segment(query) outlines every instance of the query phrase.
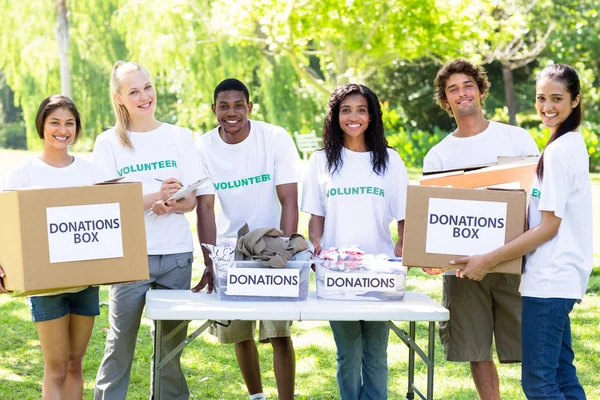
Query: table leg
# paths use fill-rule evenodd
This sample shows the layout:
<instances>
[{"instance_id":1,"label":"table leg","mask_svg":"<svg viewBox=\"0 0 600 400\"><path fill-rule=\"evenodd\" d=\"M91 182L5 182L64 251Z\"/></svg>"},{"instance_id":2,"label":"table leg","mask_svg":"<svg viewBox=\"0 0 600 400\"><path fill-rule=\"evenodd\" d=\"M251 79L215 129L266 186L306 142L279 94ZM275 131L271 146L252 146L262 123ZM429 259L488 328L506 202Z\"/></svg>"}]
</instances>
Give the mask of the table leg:
<instances>
[{"instance_id":1,"label":"table leg","mask_svg":"<svg viewBox=\"0 0 600 400\"><path fill-rule=\"evenodd\" d=\"M434 378L435 342L435 322L431 321L429 323L428 355L428 357L431 361L431 364L428 365L427 390L427 400L433 400L434 382Z\"/></svg>"},{"instance_id":2,"label":"table leg","mask_svg":"<svg viewBox=\"0 0 600 400\"><path fill-rule=\"evenodd\" d=\"M433 400L433 381L434 359L435 331L435 322L429 322L428 355L418 346L415 340L416 332L416 322L411 321L409 333L399 328L391 321L386 321L386 325L402 340L409 349L409 386L407 394L407 399L411 400L415 398L415 394L419 396L422 400ZM422 393L414 384L414 373L415 365L414 360L415 352L428 367L427 388L427 394Z\"/></svg>"},{"instance_id":3,"label":"table leg","mask_svg":"<svg viewBox=\"0 0 600 400\"><path fill-rule=\"evenodd\" d=\"M409 346L408 375L408 384L407 399L410 400L414 399L414 389L413 391L414 383L415 357L415 352L412 347ZM409 335L412 342L415 343L416 329L416 321L409 321Z\"/></svg>"},{"instance_id":4,"label":"table leg","mask_svg":"<svg viewBox=\"0 0 600 400\"><path fill-rule=\"evenodd\" d=\"M163 320L155 320L154 363L153 367L154 369L152 386L153 388L153 400L161 400L161 371L165 364L169 362L176 355L183 350L183 348L194 340L203 332L216 322L212 320L208 320L185 339L175 348L163 358L162 356L163 344L174 336L173 334L163 338ZM183 321L175 330L179 331L191 321Z\"/></svg>"},{"instance_id":5,"label":"table leg","mask_svg":"<svg viewBox=\"0 0 600 400\"><path fill-rule=\"evenodd\" d=\"M191 334L186 337L183 341L161 360L158 366L161 370L166 363L167 363L180 352L184 349L183 348L189 344L199 336L203 332L216 322L213 320L207 320L204 324L197 329ZM189 323L191 321L185 321Z\"/></svg>"},{"instance_id":6,"label":"table leg","mask_svg":"<svg viewBox=\"0 0 600 400\"><path fill-rule=\"evenodd\" d=\"M154 323L155 323L154 354L154 364L153 383L153 398L156 400L161 400L161 367L160 365L161 361L163 340L162 336L163 332L163 320L155 320Z\"/></svg>"}]
</instances>

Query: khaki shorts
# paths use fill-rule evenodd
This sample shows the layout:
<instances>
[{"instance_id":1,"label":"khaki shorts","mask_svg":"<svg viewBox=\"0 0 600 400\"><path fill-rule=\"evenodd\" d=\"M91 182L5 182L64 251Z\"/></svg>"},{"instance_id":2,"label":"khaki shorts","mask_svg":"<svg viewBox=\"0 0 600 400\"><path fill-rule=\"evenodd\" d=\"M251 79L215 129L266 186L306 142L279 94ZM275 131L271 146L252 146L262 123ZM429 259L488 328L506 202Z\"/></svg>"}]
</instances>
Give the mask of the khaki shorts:
<instances>
[{"instance_id":1,"label":"khaki shorts","mask_svg":"<svg viewBox=\"0 0 600 400\"><path fill-rule=\"evenodd\" d=\"M443 275L443 305L450 311L450 321L440 322L440 337L444 348L446 360L459 362L482 361L492 361L492 340L494 336L498 358L501 363L515 363L521 361L521 317L522 303L519 291L520 275L493 273L488 275L481 281L475 281L465 278L463 279L448 275Z\"/></svg>"},{"instance_id":2,"label":"khaki shorts","mask_svg":"<svg viewBox=\"0 0 600 400\"><path fill-rule=\"evenodd\" d=\"M210 333L217 337L220 343L225 344L239 343L245 341L254 339L257 321L244 321L236 320L230 322L229 326L226 327L219 324L212 325L210 329ZM273 338L280 338L291 337L290 327L293 321L259 321L259 342L266 343ZM227 325L229 321L217 321L222 324Z\"/></svg>"}]
</instances>

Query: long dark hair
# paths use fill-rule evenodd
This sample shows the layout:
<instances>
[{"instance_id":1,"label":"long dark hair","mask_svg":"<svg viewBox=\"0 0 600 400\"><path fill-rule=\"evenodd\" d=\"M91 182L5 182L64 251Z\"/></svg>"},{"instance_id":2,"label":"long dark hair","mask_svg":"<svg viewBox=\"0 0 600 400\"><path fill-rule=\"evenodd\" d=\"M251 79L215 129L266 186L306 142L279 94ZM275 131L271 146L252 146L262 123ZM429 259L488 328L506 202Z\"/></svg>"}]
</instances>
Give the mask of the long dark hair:
<instances>
[{"instance_id":1,"label":"long dark hair","mask_svg":"<svg viewBox=\"0 0 600 400\"><path fill-rule=\"evenodd\" d=\"M537 76L536 83L544 79L548 79L562 82L565 86L571 97L572 102L580 95L580 80L578 75L573 68L565 64L553 64L544 68ZM582 116L581 98L576 107L574 107L571 113L558 127L548 140L546 147L559 138L569 132L574 131L580 126ZM543 153L537 165L536 173L540 181L543 179L544 169Z\"/></svg>"},{"instance_id":2,"label":"long dark hair","mask_svg":"<svg viewBox=\"0 0 600 400\"><path fill-rule=\"evenodd\" d=\"M343 100L348 96L358 94L363 96L367 100L368 110L370 117L370 122L364 134L367 148L371 153L371 162L374 172L378 175L382 175L387 169L389 157L387 150L388 147L384 132L381 107L378 99L375 93L366 86L357 84L346 84L336 88L331 95L328 102L328 108L325 120L322 138L327 159L327 165L328 169L331 174L341 170L343 164L342 155L342 150L344 142L344 134L340 127L339 118L340 106Z\"/></svg>"}]
</instances>

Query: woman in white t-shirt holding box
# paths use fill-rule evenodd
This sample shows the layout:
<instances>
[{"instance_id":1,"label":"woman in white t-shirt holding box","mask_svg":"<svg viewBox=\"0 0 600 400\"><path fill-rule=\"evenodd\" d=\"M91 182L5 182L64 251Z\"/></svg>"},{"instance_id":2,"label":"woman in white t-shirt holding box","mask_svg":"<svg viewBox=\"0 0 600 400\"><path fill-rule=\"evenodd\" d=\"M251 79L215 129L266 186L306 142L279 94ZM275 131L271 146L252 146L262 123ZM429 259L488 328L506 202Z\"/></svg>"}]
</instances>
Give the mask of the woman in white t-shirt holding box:
<instances>
[{"instance_id":1,"label":"woman in white t-shirt holding box","mask_svg":"<svg viewBox=\"0 0 600 400\"><path fill-rule=\"evenodd\" d=\"M110 292L110 330L107 336L105 354L97 374L95 392L95 399L124 399L127 393L130 372L146 294L149 289L190 289L191 271L193 256L193 242L189 224L183 213L193 210L197 201L199 211L210 214L203 219L202 229L211 229L214 236L213 188L209 183L178 201L166 200L183 186L189 185L206 176L202 169L195 144L189 130L158 121L154 116L157 98L151 77L147 70L137 63L118 61L113 67L111 83L111 97L116 118L115 126L99 135L94 146L94 163L100 167L111 177L142 182L149 270L150 279L146 281L112 285ZM181 368L180 353L163 367L161 378L161 389L163 397L174 399L189 399L189 391ZM182 329L165 346L166 354L186 337L186 329ZM165 336L179 325L182 321L167 321L164 326ZM202 202L207 202L212 207L205 207Z\"/></svg>"},{"instance_id":2,"label":"woman in white t-shirt holding box","mask_svg":"<svg viewBox=\"0 0 600 400\"><path fill-rule=\"evenodd\" d=\"M79 399L83 397L83 385L82 362L93 328L95 316L100 315L98 287L87 286L67 289L29 297L32 316L39 338L44 364L44 376L42 382L42 399ZM52 188L87 186L104 180L101 171L91 163L68 153L68 146L75 142L81 130L80 115L74 103L64 95L54 95L43 100L39 107L36 117L36 130L45 144L40 156L30 160L10 173L5 179L2 186L4 191L21 189L29 187ZM0 291L4 290L0 284Z\"/></svg>"},{"instance_id":3,"label":"woman in white t-shirt holding box","mask_svg":"<svg viewBox=\"0 0 600 400\"><path fill-rule=\"evenodd\" d=\"M309 236L317 252L324 248L358 245L369 254L385 254L390 257L402 255L406 192L409 181L404 164L397 152L387 146L383 125L380 104L376 95L364 85L348 84L339 87L331 94L323 132L324 148L311 155L309 171L303 185L302 211L310 213ZM389 329L384 322L370 321L330 321L337 348L337 379L341 400L356 400L360 398L387 399L387 349ZM398 221L398 242L394 245L388 228L393 220Z\"/></svg>"},{"instance_id":4,"label":"woman in white t-shirt holding box","mask_svg":"<svg viewBox=\"0 0 600 400\"><path fill-rule=\"evenodd\" d=\"M520 288L523 300L522 323L522 383L525 394L530 399L586 399L585 393L576 376L569 315L576 302L580 302L585 293L593 263L593 226L591 189L588 152L582 136L577 130L581 121L580 81L576 72L569 65L549 65L539 73L536 83L536 108L545 126L550 129L551 136L540 160L531 191L528 220L530 229L518 238L490 253L460 259L453 262L466 264L464 269L457 271L457 276L480 280L490 268L502 262L526 255L526 260Z\"/></svg>"}]
</instances>

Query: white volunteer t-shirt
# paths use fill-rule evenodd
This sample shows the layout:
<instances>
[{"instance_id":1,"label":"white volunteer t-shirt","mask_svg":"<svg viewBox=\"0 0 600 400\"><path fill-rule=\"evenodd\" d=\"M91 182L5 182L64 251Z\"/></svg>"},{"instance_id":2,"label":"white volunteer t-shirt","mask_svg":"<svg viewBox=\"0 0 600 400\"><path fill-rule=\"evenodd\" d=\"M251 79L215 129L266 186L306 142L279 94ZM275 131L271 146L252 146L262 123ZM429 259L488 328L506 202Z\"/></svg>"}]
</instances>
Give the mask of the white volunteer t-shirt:
<instances>
[{"instance_id":1,"label":"white volunteer t-shirt","mask_svg":"<svg viewBox=\"0 0 600 400\"><path fill-rule=\"evenodd\" d=\"M158 129L147 132L129 132L134 151L124 147L120 144L114 127L97 136L93 152L94 163L112 178L125 177L125 181L133 181L142 182L143 195L160 192L161 183L157 179L164 180L173 177L179 179L185 187L206 176L199 161L197 150L190 131L164 122ZM150 210L145 211L147 250L149 255L173 254L193 251L193 241L188 222L184 214L170 213L165 215L149 217ZM215 192L209 182L196 191L197 195L212 194Z\"/></svg>"},{"instance_id":2,"label":"white volunteer t-shirt","mask_svg":"<svg viewBox=\"0 0 600 400\"><path fill-rule=\"evenodd\" d=\"M520 156L539 155L539 149L530 134L524 129L506 124L490 121L489 125L486 130L474 136L468 137L457 137L452 134L448 135L428 152L424 160L423 172L453 169L479 165L495 163L500 156L516 157ZM455 275L455 270L445 271L444 275Z\"/></svg>"},{"instance_id":3,"label":"white volunteer t-shirt","mask_svg":"<svg viewBox=\"0 0 600 400\"><path fill-rule=\"evenodd\" d=\"M532 188L528 219L530 230L541 222L541 211L551 211L562 220L557 235L552 239L527 255L520 288L522 296L542 298L557 298L582 299L585 293L593 264L593 223L591 186L589 172L589 157L581 134L577 132L569 132L550 144L544 152L544 175L541 183L535 176Z\"/></svg>"},{"instance_id":4,"label":"white volunteer t-shirt","mask_svg":"<svg viewBox=\"0 0 600 400\"><path fill-rule=\"evenodd\" d=\"M4 178L2 185L2 189L6 191L22 189L30 187L45 188L56 188L86 186L107 180L105 174L97 167L92 163L78 157L74 157L73 163L68 166L60 168L54 167L47 164L38 158L34 158L28 161L23 165L15 169ZM46 293L40 296L47 296L65 293L76 293L85 289L87 286L83 286Z\"/></svg>"},{"instance_id":5,"label":"white volunteer t-shirt","mask_svg":"<svg viewBox=\"0 0 600 400\"><path fill-rule=\"evenodd\" d=\"M373 170L371 162L371 152L353 152L343 147L342 153L343 165L340 171L331 174L328 169L325 151L316 151L311 155L309 170L304 180L301 211L326 218L321 248L338 247L348 245L358 245L369 254L394 256L394 244L390 236L389 225L394 220L400 221L405 219L406 195L409 179L403 162L396 151L388 148L389 160L388 168L383 175L377 175Z\"/></svg>"},{"instance_id":6,"label":"white volunteer t-shirt","mask_svg":"<svg viewBox=\"0 0 600 400\"><path fill-rule=\"evenodd\" d=\"M85 186L104 181L106 176L100 169L90 162L82 159L78 157L74 157L73 163L68 166L60 168L54 167L47 164L38 158L34 158L28 161L23 165L15 169L5 177L2 187L5 191L21 189L30 187L47 188L55 188Z\"/></svg>"},{"instance_id":7,"label":"white volunteer t-shirt","mask_svg":"<svg viewBox=\"0 0 600 400\"><path fill-rule=\"evenodd\" d=\"M447 135L442 141L430 149L424 160L423 172L452 169L485 164L496 163L499 156L520 156L539 155L539 149L530 134L524 129L506 124L490 121L488 128L475 136L467 137L457 137L452 134Z\"/></svg>"},{"instance_id":8,"label":"white volunteer t-shirt","mask_svg":"<svg viewBox=\"0 0 600 400\"><path fill-rule=\"evenodd\" d=\"M227 144L220 137L218 127L201 136L199 143L200 157L206 169L212 178L214 188L218 196L221 208L217 218L217 242L220 243L225 239L237 238L237 231L247 222L250 230L269 227L280 228L281 206L276 193L276 186L291 183L298 183L300 174L300 159L292 138L283 128L263 122L251 120L249 137L237 144Z\"/></svg>"}]
</instances>

